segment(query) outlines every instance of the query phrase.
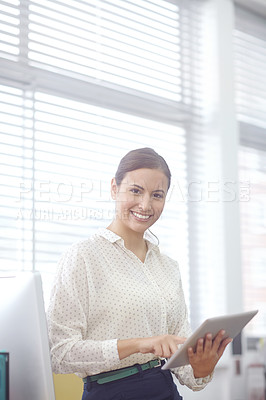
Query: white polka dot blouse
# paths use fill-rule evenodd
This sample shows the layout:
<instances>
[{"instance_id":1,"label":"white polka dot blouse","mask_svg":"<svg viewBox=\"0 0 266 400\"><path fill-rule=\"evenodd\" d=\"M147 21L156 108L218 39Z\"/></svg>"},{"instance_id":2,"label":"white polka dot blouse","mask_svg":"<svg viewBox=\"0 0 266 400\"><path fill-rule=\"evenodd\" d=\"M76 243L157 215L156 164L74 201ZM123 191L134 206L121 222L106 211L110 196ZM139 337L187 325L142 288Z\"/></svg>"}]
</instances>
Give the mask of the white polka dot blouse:
<instances>
[{"instance_id":1,"label":"white polka dot blouse","mask_svg":"<svg viewBox=\"0 0 266 400\"><path fill-rule=\"evenodd\" d=\"M102 372L130 366L136 363L144 363L154 358L154 354L134 354L120 361L117 349L117 340L122 339L170 334L187 337L191 332L187 316L178 263L165 255L161 254L158 246L147 240L148 251L144 263L132 252L125 247L123 239L108 229L100 229L88 240L76 243L69 248L59 261L47 315L49 336L53 369L55 373L76 373L79 377L84 377ZM212 378L195 379L190 366L186 366L173 370L179 381L194 390L200 390Z\"/></svg>"}]
</instances>

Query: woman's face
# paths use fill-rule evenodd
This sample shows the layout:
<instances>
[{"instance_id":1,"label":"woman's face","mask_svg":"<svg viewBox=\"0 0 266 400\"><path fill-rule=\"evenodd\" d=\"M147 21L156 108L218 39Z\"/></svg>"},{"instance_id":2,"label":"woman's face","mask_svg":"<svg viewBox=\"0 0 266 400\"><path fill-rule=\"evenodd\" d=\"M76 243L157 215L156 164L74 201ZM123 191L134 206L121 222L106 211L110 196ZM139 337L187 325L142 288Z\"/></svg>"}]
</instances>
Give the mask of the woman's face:
<instances>
[{"instance_id":1,"label":"woman's face","mask_svg":"<svg viewBox=\"0 0 266 400\"><path fill-rule=\"evenodd\" d=\"M116 185L115 179L113 179L111 189L112 197L116 202L116 222L119 222L121 229L129 229L142 234L158 220L163 210L166 198L168 187L168 179L164 173L158 169L148 169L144 168L128 172L119 186Z\"/></svg>"}]
</instances>

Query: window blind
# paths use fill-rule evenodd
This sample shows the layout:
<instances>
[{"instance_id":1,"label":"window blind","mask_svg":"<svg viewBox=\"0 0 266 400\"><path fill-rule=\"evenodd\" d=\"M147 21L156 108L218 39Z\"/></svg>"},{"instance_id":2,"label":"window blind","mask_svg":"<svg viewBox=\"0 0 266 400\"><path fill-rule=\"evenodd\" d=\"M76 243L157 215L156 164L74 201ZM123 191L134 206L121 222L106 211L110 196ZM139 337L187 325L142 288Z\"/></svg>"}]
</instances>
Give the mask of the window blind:
<instances>
[{"instance_id":1,"label":"window blind","mask_svg":"<svg viewBox=\"0 0 266 400\"><path fill-rule=\"evenodd\" d=\"M129 88L140 90L144 92L175 100L180 100L180 71L179 56L180 50L179 41L180 31L177 6L165 1L157 5L148 1L137 2L119 1L90 1L86 2L74 1L46 1L42 4L38 1L31 0L29 4L29 50L28 55L30 64L42 68L52 69L61 73L84 79L92 78Z\"/></svg>"},{"instance_id":2,"label":"window blind","mask_svg":"<svg viewBox=\"0 0 266 400\"><path fill-rule=\"evenodd\" d=\"M201 7L197 1L97 1L1 1L1 26L5 32L6 43L12 44L9 50L1 51L0 77L1 91L1 172L4 183L1 190L1 220L5 226L0 245L4 261L1 270L34 269L41 271L47 298L56 263L63 250L74 241L86 238L98 227L107 225L112 216L114 206L109 197L110 180L115 172L119 159L132 148L151 146L165 157L173 173L173 183L167 199L165 212L152 231L159 237L161 250L179 261L188 304L190 283L188 244L189 205L187 201L188 171L188 155L193 135L191 126L200 130L200 69Z\"/></svg>"},{"instance_id":3,"label":"window blind","mask_svg":"<svg viewBox=\"0 0 266 400\"><path fill-rule=\"evenodd\" d=\"M188 2L164 0L159 2L147 1L122 1L100 0L96 2L91 0L59 1L15 0L1 1L0 6L9 10L0 14L2 26L9 44L16 43L13 50L9 52L1 52L1 58L8 59L12 51L18 56L14 59L26 65L29 79L34 75L36 81L42 82L46 79L61 81L65 77L110 88L120 92L126 92L169 105L177 103L175 108L182 112L196 98L201 89L192 75L197 73L195 68L200 57L198 37L201 22L200 5L194 0ZM15 64L12 64L12 72L7 67L4 74L14 76ZM49 86L49 82L45 81L45 86Z\"/></svg>"},{"instance_id":4,"label":"window blind","mask_svg":"<svg viewBox=\"0 0 266 400\"><path fill-rule=\"evenodd\" d=\"M258 317L247 327L248 333L263 336L266 328L266 292L265 265L266 253L265 248L266 232L265 191L266 171L265 163L266 155L266 72L265 68L266 56L266 18L240 6L236 6L236 27L234 32L235 52L235 70L237 115L239 123L241 144L239 152L240 172L241 180L247 185L243 195L245 201L240 202L243 270L243 286L244 306L246 310L256 308L260 310Z\"/></svg>"},{"instance_id":5,"label":"window blind","mask_svg":"<svg viewBox=\"0 0 266 400\"><path fill-rule=\"evenodd\" d=\"M20 0L8 0L1 2L0 13L0 56L13 60L18 60L19 53L20 35Z\"/></svg>"},{"instance_id":6,"label":"window blind","mask_svg":"<svg viewBox=\"0 0 266 400\"><path fill-rule=\"evenodd\" d=\"M0 125L1 129L0 146L1 168L1 242L1 269L15 270L23 264L24 269L32 269L33 259L33 229L31 220L18 219L19 201L19 189L22 179L27 185L32 183L33 175L33 165L32 108L30 102L26 98L26 94L23 88L0 85ZM27 200L23 201L23 208L28 209L32 209L32 196L29 196Z\"/></svg>"},{"instance_id":7,"label":"window blind","mask_svg":"<svg viewBox=\"0 0 266 400\"><path fill-rule=\"evenodd\" d=\"M38 91L24 104L24 91L2 85L1 110L5 110L1 133L1 161L2 179L1 192L2 224L5 228L2 232L1 244L2 268L9 270L24 269L35 269L41 272L46 282L50 284L54 272L55 264L62 252L74 241L87 237L101 226L107 226L113 216L114 204L110 197L110 181L115 172L119 159L130 149L151 145L166 158L173 171L173 184L163 216L156 229L157 236L162 236L161 247L168 251L186 267L188 262L187 255L187 219L186 203L181 203L177 210L174 199L176 199L176 183L185 185L185 133L184 129L138 117L97 107ZM10 113L14 122L10 125ZM177 252L176 244L177 240L180 245ZM175 160L177 151L180 159ZM174 170L179 170L178 177ZM14 118L15 111L18 117ZM178 228L175 221L179 222Z\"/></svg>"},{"instance_id":8,"label":"window blind","mask_svg":"<svg viewBox=\"0 0 266 400\"><path fill-rule=\"evenodd\" d=\"M247 201L241 202L241 222L242 244L243 274L242 280L243 284L244 306L246 310L255 309L259 309L259 313L256 319L250 325L247 329L250 334L263 337L265 332L266 298L265 294L266 286L265 266L266 256L265 248L266 226L265 182L266 180L266 171L265 162L266 152L255 148L247 147L242 145L240 151L240 174L242 180L248 184L250 183L250 195L248 187L243 195Z\"/></svg>"}]
</instances>

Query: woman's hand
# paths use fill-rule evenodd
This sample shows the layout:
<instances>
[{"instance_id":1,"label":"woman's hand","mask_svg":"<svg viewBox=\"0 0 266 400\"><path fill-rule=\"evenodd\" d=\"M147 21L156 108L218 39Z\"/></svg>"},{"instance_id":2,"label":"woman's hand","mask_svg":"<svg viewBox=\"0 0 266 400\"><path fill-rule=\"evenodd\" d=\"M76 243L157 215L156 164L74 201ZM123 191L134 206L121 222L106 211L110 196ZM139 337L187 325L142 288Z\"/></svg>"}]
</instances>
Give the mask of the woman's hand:
<instances>
[{"instance_id":1,"label":"woman's hand","mask_svg":"<svg viewBox=\"0 0 266 400\"><path fill-rule=\"evenodd\" d=\"M158 357L169 358L176 351L179 344L183 344L187 338L180 337L173 335L160 335L162 336L157 336L142 338L128 339L122 340L118 340L118 348L119 358L122 359L132 354L139 353L145 354L147 353L151 353Z\"/></svg>"},{"instance_id":2,"label":"woman's hand","mask_svg":"<svg viewBox=\"0 0 266 400\"><path fill-rule=\"evenodd\" d=\"M188 350L189 361L193 369L194 374L195 378L199 378L208 376L212 373L217 363L221 357L224 351L228 344L232 342L232 339L230 338L223 339L225 332L224 330L221 330L213 340L211 333L206 334L205 338L201 338L198 340L195 352L193 350L191 346Z\"/></svg>"},{"instance_id":3,"label":"woman's hand","mask_svg":"<svg viewBox=\"0 0 266 400\"><path fill-rule=\"evenodd\" d=\"M181 337L173 335L163 335L161 336L157 336L139 339L139 352L144 354L148 353L152 353L159 357L168 358L172 356L176 351L179 344L183 344L185 342L186 338Z\"/></svg>"}]
</instances>

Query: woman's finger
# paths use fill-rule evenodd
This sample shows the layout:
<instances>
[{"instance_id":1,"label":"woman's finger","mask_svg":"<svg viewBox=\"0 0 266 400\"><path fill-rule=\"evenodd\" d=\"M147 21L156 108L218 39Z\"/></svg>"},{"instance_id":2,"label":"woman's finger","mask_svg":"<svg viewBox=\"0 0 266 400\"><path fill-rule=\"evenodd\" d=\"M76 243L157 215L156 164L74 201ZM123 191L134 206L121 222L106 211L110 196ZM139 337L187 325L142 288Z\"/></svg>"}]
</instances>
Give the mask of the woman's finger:
<instances>
[{"instance_id":1,"label":"woman's finger","mask_svg":"<svg viewBox=\"0 0 266 400\"><path fill-rule=\"evenodd\" d=\"M204 351L210 352L212 349L213 343L212 338L212 334L208 333L209 334L206 334L205 338Z\"/></svg>"},{"instance_id":2,"label":"woman's finger","mask_svg":"<svg viewBox=\"0 0 266 400\"><path fill-rule=\"evenodd\" d=\"M153 352L156 356L161 357L162 355L162 348L160 344L158 343L154 345L154 350Z\"/></svg>"},{"instance_id":3,"label":"woman's finger","mask_svg":"<svg viewBox=\"0 0 266 400\"><path fill-rule=\"evenodd\" d=\"M172 354L171 351L170 347L169 347L168 343L163 343L162 346L162 351L163 355L162 356L166 358L170 358Z\"/></svg>"},{"instance_id":4,"label":"woman's finger","mask_svg":"<svg viewBox=\"0 0 266 400\"><path fill-rule=\"evenodd\" d=\"M190 361L193 359L194 355L195 355L192 347L189 347L188 350L188 356Z\"/></svg>"},{"instance_id":5,"label":"woman's finger","mask_svg":"<svg viewBox=\"0 0 266 400\"><path fill-rule=\"evenodd\" d=\"M232 338L226 338L228 339L224 339L221 343L217 351L218 357L220 358L222 356L225 349L233 340Z\"/></svg>"},{"instance_id":6,"label":"woman's finger","mask_svg":"<svg viewBox=\"0 0 266 400\"><path fill-rule=\"evenodd\" d=\"M169 351L172 356L176 351L178 347L174 341L170 341L168 345L169 345Z\"/></svg>"},{"instance_id":7,"label":"woman's finger","mask_svg":"<svg viewBox=\"0 0 266 400\"><path fill-rule=\"evenodd\" d=\"M220 330L216 336L213 341L213 350L216 352L218 352L218 350L223 340L223 339L225 332L224 330Z\"/></svg>"},{"instance_id":8,"label":"woman's finger","mask_svg":"<svg viewBox=\"0 0 266 400\"><path fill-rule=\"evenodd\" d=\"M203 353L204 339L202 338L200 338L197 343L196 352L198 355L202 355Z\"/></svg>"},{"instance_id":9,"label":"woman's finger","mask_svg":"<svg viewBox=\"0 0 266 400\"><path fill-rule=\"evenodd\" d=\"M182 344L188 339L184 337L174 336L173 337L175 341L176 345Z\"/></svg>"}]
</instances>

